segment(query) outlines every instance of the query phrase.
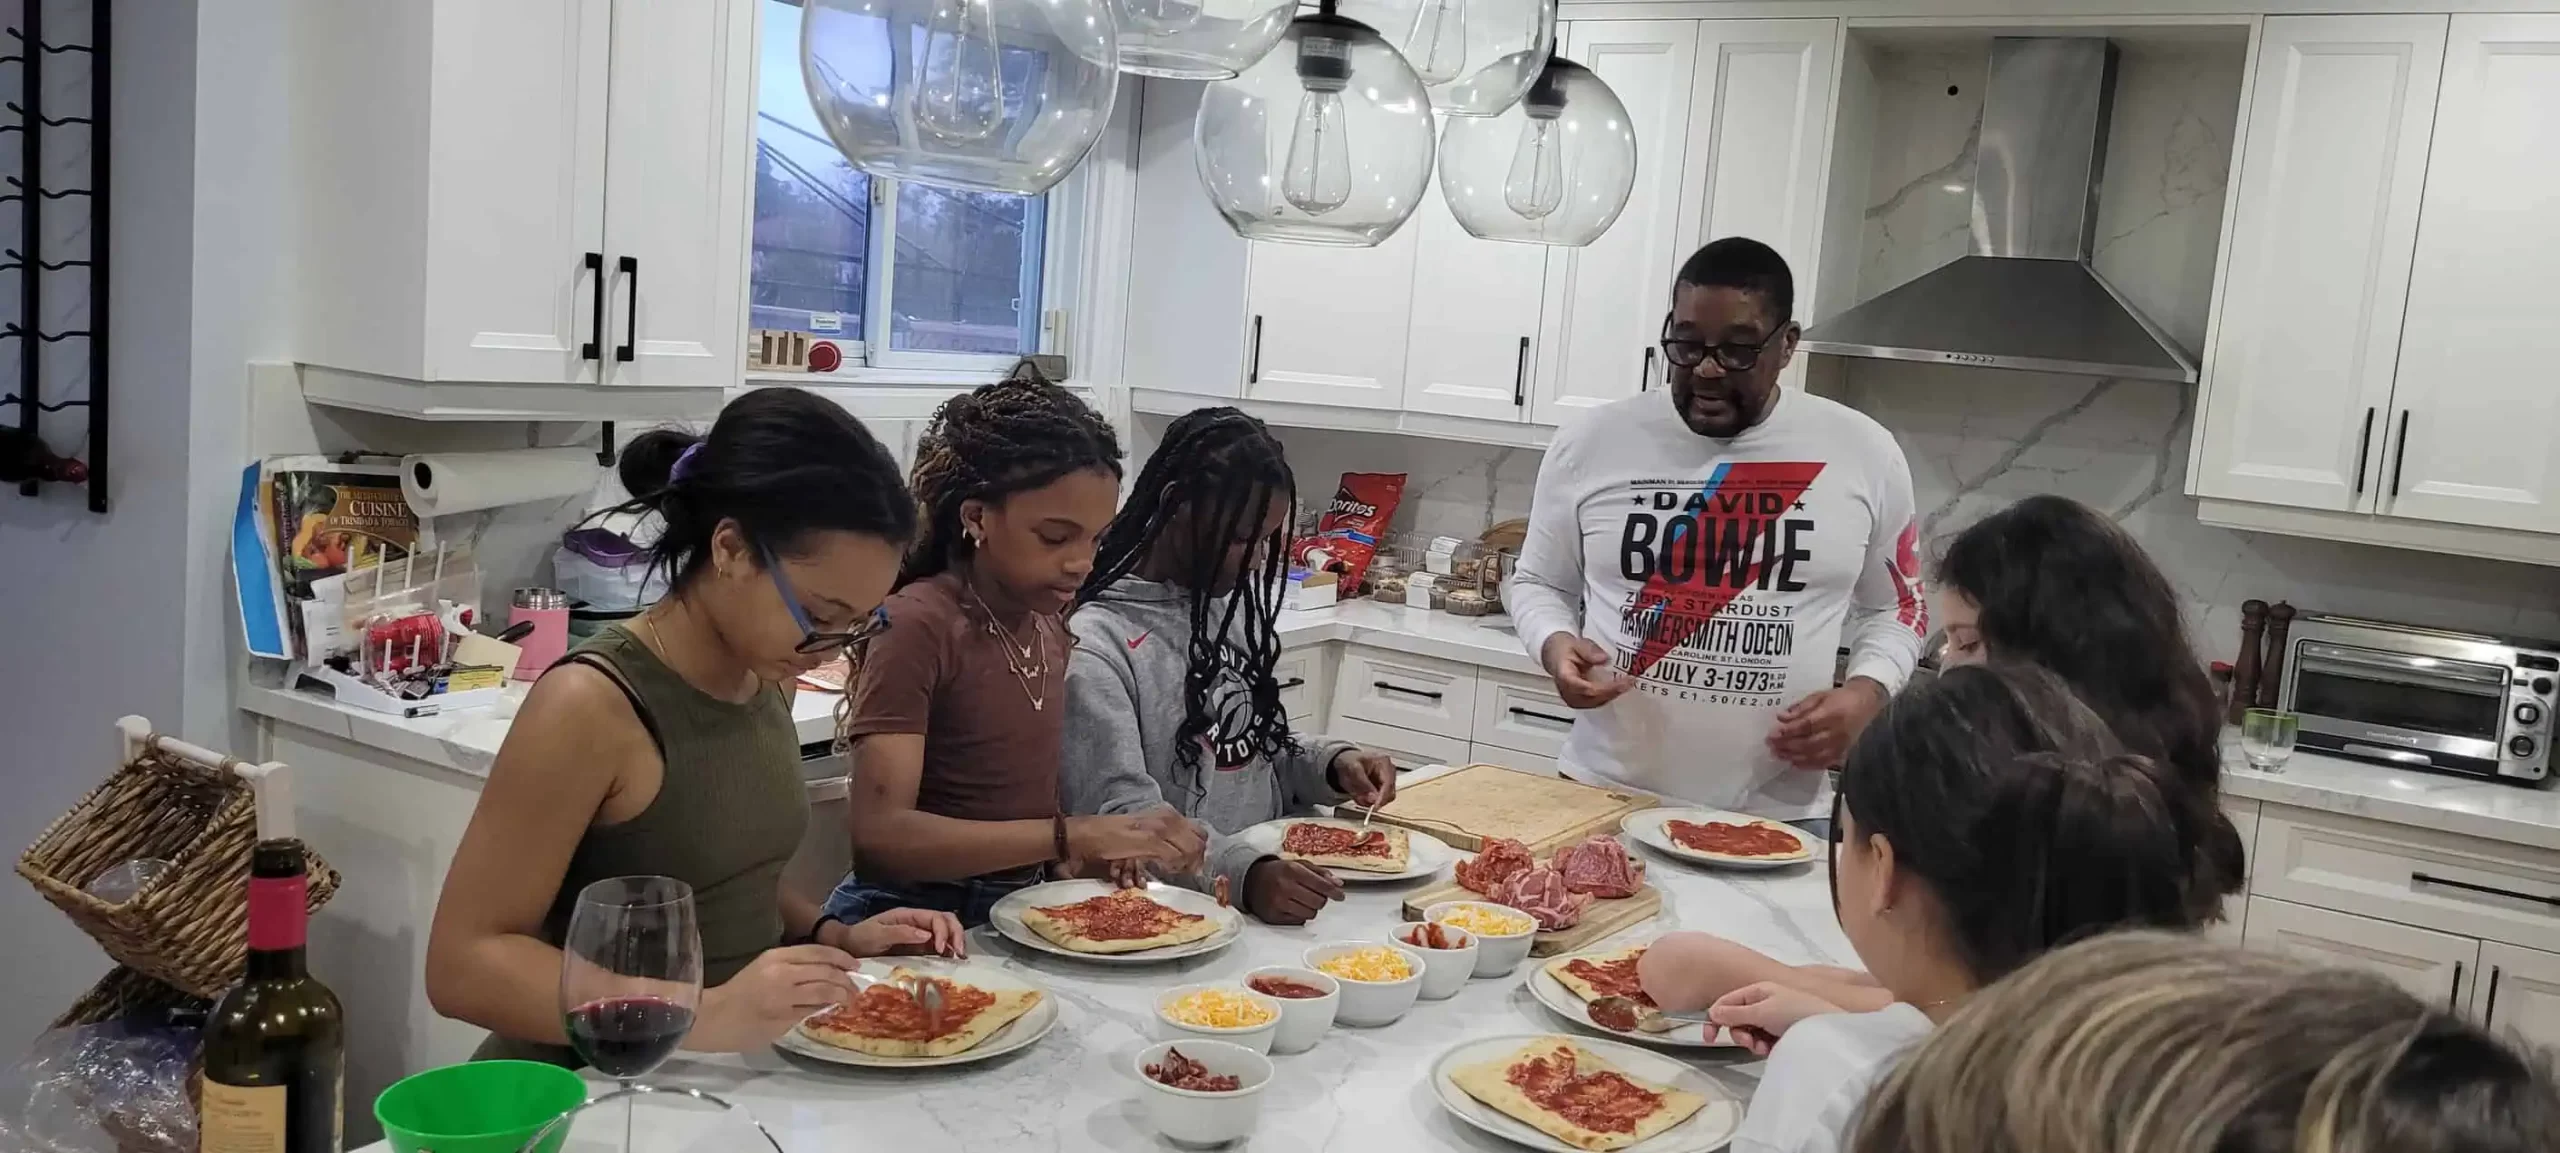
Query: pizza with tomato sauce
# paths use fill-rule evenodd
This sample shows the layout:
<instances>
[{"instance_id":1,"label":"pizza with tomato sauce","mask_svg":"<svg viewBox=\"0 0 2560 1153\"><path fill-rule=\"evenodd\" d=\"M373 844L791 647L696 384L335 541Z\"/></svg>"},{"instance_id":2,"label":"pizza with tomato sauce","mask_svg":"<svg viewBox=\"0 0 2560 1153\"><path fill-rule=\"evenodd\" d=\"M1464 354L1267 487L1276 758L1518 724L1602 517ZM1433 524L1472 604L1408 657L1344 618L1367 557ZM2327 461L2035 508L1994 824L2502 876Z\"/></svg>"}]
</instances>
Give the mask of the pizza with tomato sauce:
<instances>
[{"instance_id":1,"label":"pizza with tomato sauce","mask_svg":"<svg viewBox=\"0 0 2560 1153\"><path fill-rule=\"evenodd\" d=\"M1291 822L1284 831L1279 857L1319 866L1367 872L1400 873L1407 871L1410 859L1409 833L1399 828L1375 828L1363 831L1356 826L1314 821Z\"/></svg>"},{"instance_id":2,"label":"pizza with tomato sauce","mask_svg":"<svg viewBox=\"0 0 2560 1153\"><path fill-rule=\"evenodd\" d=\"M1579 954L1556 958L1547 962L1544 967L1546 973L1586 1003L1610 995L1629 997L1645 1008L1654 1004L1644 991L1636 968L1646 948L1638 946L1605 953Z\"/></svg>"},{"instance_id":3,"label":"pizza with tomato sauce","mask_svg":"<svg viewBox=\"0 0 2560 1153\"><path fill-rule=\"evenodd\" d=\"M1152 899L1143 890L1125 889L1065 905L1033 907L1022 912L1023 923L1048 941L1070 951L1097 954L1121 954L1171 946L1204 939L1220 931L1221 923L1203 915L1183 912Z\"/></svg>"},{"instance_id":4,"label":"pizza with tomato sauce","mask_svg":"<svg viewBox=\"0 0 2560 1153\"><path fill-rule=\"evenodd\" d=\"M1766 861L1800 860L1810 857L1811 851L1794 832L1775 822L1756 819L1742 822L1708 821L1702 823L1673 819L1664 822L1662 833L1675 844L1694 853L1712 857Z\"/></svg>"},{"instance_id":5,"label":"pizza with tomato sauce","mask_svg":"<svg viewBox=\"0 0 2560 1153\"><path fill-rule=\"evenodd\" d=\"M931 1020L909 991L888 983L868 986L851 1001L819 1012L800 1022L799 1033L819 1043L882 1057L907 1058L948 1056L972 1049L1036 1006L1043 994L1031 988L991 990L941 977L926 977L900 968L891 974L892 982L929 981L941 990L942 1006L939 1022Z\"/></svg>"},{"instance_id":6,"label":"pizza with tomato sauce","mask_svg":"<svg viewBox=\"0 0 2560 1153\"><path fill-rule=\"evenodd\" d=\"M1702 1095L1634 1079L1567 1037L1541 1037L1506 1057L1457 1070L1450 1077L1459 1088L1481 1102L1576 1148L1597 1151L1617 1150L1641 1142L1687 1120L1707 1104Z\"/></svg>"}]
</instances>

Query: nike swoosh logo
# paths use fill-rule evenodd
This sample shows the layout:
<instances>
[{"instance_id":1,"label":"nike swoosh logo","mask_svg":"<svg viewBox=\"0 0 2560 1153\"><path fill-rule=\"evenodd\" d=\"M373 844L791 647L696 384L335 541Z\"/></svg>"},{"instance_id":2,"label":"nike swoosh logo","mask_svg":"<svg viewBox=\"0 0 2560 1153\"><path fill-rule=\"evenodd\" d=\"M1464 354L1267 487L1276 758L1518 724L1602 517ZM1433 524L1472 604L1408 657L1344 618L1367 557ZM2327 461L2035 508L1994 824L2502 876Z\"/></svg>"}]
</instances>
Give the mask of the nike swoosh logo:
<instances>
[{"instance_id":1,"label":"nike swoosh logo","mask_svg":"<svg viewBox=\"0 0 2560 1153\"><path fill-rule=\"evenodd\" d=\"M1151 629L1149 632L1143 632L1127 641L1127 646L1130 651L1135 651L1151 633Z\"/></svg>"}]
</instances>

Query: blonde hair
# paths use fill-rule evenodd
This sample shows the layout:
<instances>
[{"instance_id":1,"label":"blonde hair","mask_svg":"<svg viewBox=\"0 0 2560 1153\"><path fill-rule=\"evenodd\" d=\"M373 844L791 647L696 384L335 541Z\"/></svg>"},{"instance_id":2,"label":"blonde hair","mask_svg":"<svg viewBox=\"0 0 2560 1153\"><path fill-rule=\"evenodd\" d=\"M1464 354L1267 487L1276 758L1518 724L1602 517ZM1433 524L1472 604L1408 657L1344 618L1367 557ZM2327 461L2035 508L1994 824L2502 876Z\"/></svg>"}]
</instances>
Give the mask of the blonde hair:
<instances>
[{"instance_id":1,"label":"blonde hair","mask_svg":"<svg viewBox=\"0 0 2560 1153\"><path fill-rule=\"evenodd\" d=\"M2157 931L2099 937L2051 952L1976 996L1893 1073L1870 1098L1852 1147L1858 1153L2522 1153L2560 1148L2560 1096L2547 1065L2377 976Z\"/></svg>"}]
</instances>

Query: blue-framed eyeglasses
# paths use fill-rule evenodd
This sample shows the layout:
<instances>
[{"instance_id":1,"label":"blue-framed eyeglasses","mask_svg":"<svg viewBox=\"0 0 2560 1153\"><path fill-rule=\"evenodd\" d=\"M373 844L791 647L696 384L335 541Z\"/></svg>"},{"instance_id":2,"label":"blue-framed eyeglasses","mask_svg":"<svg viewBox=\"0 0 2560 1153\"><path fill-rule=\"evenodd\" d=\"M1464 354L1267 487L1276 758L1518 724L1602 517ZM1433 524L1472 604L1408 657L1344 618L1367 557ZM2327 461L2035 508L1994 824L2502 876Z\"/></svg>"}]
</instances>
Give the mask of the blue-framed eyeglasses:
<instances>
[{"instance_id":1,"label":"blue-framed eyeglasses","mask_svg":"<svg viewBox=\"0 0 2560 1153\"><path fill-rule=\"evenodd\" d=\"M777 558L770 550L759 546L760 555L786 610L804 635L794 650L805 655L831 652L837 650L856 651L890 626L890 620L884 606L875 607L866 620L850 629L842 631L822 631L817 628L798 599Z\"/></svg>"}]
</instances>

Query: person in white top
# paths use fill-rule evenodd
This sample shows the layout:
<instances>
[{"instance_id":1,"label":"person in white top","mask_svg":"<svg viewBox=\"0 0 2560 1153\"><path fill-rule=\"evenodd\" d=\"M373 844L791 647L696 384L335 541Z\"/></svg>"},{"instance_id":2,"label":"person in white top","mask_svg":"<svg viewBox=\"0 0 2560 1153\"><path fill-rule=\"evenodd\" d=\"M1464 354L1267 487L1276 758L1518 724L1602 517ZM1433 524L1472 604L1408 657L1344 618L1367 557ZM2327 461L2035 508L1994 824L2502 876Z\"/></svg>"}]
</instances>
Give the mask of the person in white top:
<instances>
[{"instance_id":1,"label":"person in white top","mask_svg":"<svg viewBox=\"0 0 2560 1153\"><path fill-rule=\"evenodd\" d=\"M1708 1007L1708 1017L1769 1058L1732 1153L1835 1153L1844 1148L1873 1085L1974 992L2062 943L2115 928L2190 929L2197 923L2193 891L2216 875L2200 844L2220 813L2165 766L2126 752L2107 724L2051 674L2026 664L1961 667L1901 694L1859 739L1846 760L1835 805L1832 886L1842 930L1890 1001L1872 1011L1849 1013L1800 988L1766 982L1714 998L1711 973L1688 963L1691 934L1665 935L1638 962L1644 990L1668 1012Z\"/></svg>"},{"instance_id":2,"label":"person in white top","mask_svg":"<svg viewBox=\"0 0 2560 1153\"><path fill-rule=\"evenodd\" d=\"M1504 596L1520 637L1546 668L1565 703L1580 711L1559 761L1567 776L1787 821L1819 818L1827 806L1827 773L1862 727L1910 675L1928 631L1908 462L1890 434L1868 417L1828 399L1778 386L1797 344L1792 278L1784 259L1761 242L1729 237L1703 247L1681 267L1661 341L1666 385L1596 409L1560 430L1540 469L1519 567ZM1833 685L1842 639L1851 648L1845 684Z\"/></svg>"}]
</instances>

